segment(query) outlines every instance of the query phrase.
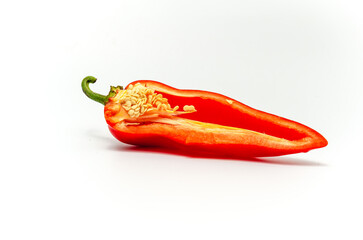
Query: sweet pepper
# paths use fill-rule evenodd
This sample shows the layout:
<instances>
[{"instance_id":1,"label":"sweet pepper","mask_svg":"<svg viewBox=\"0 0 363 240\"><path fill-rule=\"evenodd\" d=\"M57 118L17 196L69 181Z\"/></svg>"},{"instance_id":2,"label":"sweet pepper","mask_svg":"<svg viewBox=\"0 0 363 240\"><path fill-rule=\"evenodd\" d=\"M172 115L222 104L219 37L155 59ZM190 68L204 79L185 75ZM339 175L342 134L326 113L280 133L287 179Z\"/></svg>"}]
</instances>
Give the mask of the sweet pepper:
<instances>
[{"instance_id":1,"label":"sweet pepper","mask_svg":"<svg viewBox=\"0 0 363 240\"><path fill-rule=\"evenodd\" d=\"M321 134L306 126L294 121L254 109L236 100L220 94L201 90L182 90L171 87L159 82L148 80L135 81L127 85L124 90L121 86L112 87L107 96L95 93L89 88L89 83L96 83L96 78L89 76L82 80L82 89L88 97L104 105L104 115L110 131L114 137L124 143L142 146L154 146L204 153L215 154L219 156L240 157L251 157L276 156L304 152L314 149L323 147L327 145L327 141Z\"/></svg>"}]
</instances>

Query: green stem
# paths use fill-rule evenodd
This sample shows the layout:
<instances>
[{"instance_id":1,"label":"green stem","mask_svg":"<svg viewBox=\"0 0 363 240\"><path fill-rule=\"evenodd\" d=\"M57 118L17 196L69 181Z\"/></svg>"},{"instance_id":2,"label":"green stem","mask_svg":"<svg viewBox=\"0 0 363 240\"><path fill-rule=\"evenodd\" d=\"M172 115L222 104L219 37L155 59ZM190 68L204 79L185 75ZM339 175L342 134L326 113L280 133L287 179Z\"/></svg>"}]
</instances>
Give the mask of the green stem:
<instances>
[{"instance_id":1,"label":"green stem","mask_svg":"<svg viewBox=\"0 0 363 240\"><path fill-rule=\"evenodd\" d=\"M89 84L92 83L92 84L96 82L97 79L96 78L91 76L88 76L84 78L82 82L82 89L85 94L91 99L104 105L106 104L108 100L108 96L102 95L94 92L90 89Z\"/></svg>"},{"instance_id":2,"label":"green stem","mask_svg":"<svg viewBox=\"0 0 363 240\"><path fill-rule=\"evenodd\" d=\"M107 96L99 94L94 92L89 88L89 84L91 83L95 83L97 79L96 78L91 76L88 76L84 78L82 82L82 89L85 94L91 99L104 105L109 101L109 98L114 97L117 93L118 91L123 90L123 87L121 86L114 87L112 86L111 85L110 90Z\"/></svg>"}]
</instances>

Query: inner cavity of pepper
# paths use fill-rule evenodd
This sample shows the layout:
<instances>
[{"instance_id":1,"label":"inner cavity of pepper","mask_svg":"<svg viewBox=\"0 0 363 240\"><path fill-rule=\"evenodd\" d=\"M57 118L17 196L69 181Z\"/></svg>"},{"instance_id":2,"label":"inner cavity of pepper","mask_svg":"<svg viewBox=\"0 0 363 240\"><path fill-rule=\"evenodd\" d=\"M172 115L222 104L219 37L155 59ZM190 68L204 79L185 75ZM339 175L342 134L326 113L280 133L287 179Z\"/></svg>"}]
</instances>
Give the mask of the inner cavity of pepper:
<instances>
[{"instance_id":1,"label":"inner cavity of pepper","mask_svg":"<svg viewBox=\"0 0 363 240\"><path fill-rule=\"evenodd\" d=\"M112 109L115 114L114 117L114 122L118 122L124 120L128 121L141 122L142 120L146 120L150 121L154 118L175 116L177 115L195 112L196 110L193 105L183 105L183 111L179 110L179 106L172 107L169 102L167 98L164 98L162 94L155 92L155 90L146 87L139 83L137 83L134 85L130 84L126 90L119 90L116 95L109 100L113 103L112 105Z\"/></svg>"},{"instance_id":2,"label":"inner cavity of pepper","mask_svg":"<svg viewBox=\"0 0 363 240\"><path fill-rule=\"evenodd\" d=\"M301 132L297 130L281 126L278 126L271 121L265 121L249 114L240 112L237 108L231 107L234 102L226 97L226 102L221 102L210 98L200 97L199 95L189 96L174 95L169 93L158 91L137 82L135 85L130 84L126 90L118 90L115 96L109 99L106 115L109 122L113 124L122 122L127 125L135 125L152 123L175 124L181 123L186 124L191 124L194 126L204 126L210 128L217 128L222 129L231 128L249 130L289 140L298 140L306 137L305 133ZM184 116L181 118L177 118L179 114ZM183 108L179 111L179 106Z\"/></svg>"}]
</instances>

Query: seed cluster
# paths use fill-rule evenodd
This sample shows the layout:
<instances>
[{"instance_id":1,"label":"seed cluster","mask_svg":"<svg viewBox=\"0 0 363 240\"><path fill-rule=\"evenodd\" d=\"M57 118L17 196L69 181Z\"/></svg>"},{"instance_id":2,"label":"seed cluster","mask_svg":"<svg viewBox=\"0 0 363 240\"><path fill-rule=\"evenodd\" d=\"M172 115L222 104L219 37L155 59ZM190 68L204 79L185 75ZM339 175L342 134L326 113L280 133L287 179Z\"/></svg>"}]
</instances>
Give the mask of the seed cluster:
<instances>
[{"instance_id":1,"label":"seed cluster","mask_svg":"<svg viewBox=\"0 0 363 240\"><path fill-rule=\"evenodd\" d=\"M167 98L163 98L162 94L158 94L152 89L148 88L138 83L134 86L130 84L126 91L120 92L120 96L116 96L119 100L122 107L127 111L128 115L132 118L137 118L142 115L153 110L175 112L179 107L177 106L172 109L169 103Z\"/></svg>"},{"instance_id":2,"label":"seed cluster","mask_svg":"<svg viewBox=\"0 0 363 240\"><path fill-rule=\"evenodd\" d=\"M188 112L192 112L196 111L194 106L192 105L186 105L183 107L183 111Z\"/></svg>"}]
</instances>

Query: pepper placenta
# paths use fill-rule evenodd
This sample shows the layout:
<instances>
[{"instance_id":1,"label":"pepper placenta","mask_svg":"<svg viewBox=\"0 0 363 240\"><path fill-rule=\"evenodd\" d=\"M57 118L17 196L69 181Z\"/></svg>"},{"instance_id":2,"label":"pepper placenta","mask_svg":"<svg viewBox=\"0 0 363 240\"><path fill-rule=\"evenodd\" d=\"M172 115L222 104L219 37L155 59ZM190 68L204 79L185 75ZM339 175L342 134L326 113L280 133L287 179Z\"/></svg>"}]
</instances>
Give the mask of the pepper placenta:
<instances>
[{"instance_id":1,"label":"pepper placenta","mask_svg":"<svg viewBox=\"0 0 363 240\"><path fill-rule=\"evenodd\" d=\"M217 93L197 90L180 90L155 81L147 80L134 81L124 88L118 86L112 88L107 96L95 93L89 88L89 83L96 83L96 78L89 76L82 80L82 91L90 98L104 105L104 115L110 131L114 137L122 142L133 145L165 147L188 151L234 157L251 157L276 156L304 152L314 149L323 147L327 145L327 140L320 134L314 130L302 124L274 115L254 109L233 99Z\"/></svg>"}]
</instances>

